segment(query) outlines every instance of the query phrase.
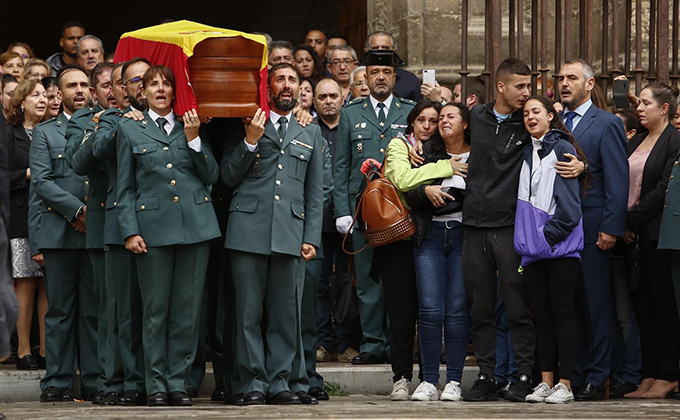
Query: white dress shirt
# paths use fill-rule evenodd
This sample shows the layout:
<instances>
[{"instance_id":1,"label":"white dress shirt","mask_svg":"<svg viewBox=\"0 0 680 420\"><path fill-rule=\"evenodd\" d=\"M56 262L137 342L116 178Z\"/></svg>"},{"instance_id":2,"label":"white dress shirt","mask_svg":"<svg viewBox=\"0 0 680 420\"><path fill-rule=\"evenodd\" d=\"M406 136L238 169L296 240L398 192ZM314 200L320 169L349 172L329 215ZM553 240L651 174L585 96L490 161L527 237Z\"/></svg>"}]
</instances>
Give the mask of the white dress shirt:
<instances>
[{"instance_id":1,"label":"white dress shirt","mask_svg":"<svg viewBox=\"0 0 680 420\"><path fill-rule=\"evenodd\" d=\"M166 119L167 123L165 124L163 128L168 136L171 133L176 123L175 115L171 112L164 116L162 116L149 108L148 113L149 115L156 125L158 126L157 119L162 117ZM191 140L187 139L187 145L193 150L197 152L201 152L201 141L200 136L198 136Z\"/></svg>"},{"instance_id":2,"label":"white dress shirt","mask_svg":"<svg viewBox=\"0 0 680 420\"><path fill-rule=\"evenodd\" d=\"M275 131L279 132L278 131L280 125L278 121L281 116L288 118L288 128L290 125L292 118L292 112L290 112L286 115L282 115L278 114L272 110L269 110L270 114L269 119L272 123L274 125ZM257 151L257 144L253 145L249 143L244 139L248 151L253 152Z\"/></svg>"},{"instance_id":3,"label":"white dress shirt","mask_svg":"<svg viewBox=\"0 0 680 420\"><path fill-rule=\"evenodd\" d=\"M373 108L377 118L379 119L379 114L380 108L379 110L378 105L380 102L371 95L369 97ZM382 102L385 106L385 116L387 117L392 102L394 97L391 93L390 96Z\"/></svg>"}]
</instances>

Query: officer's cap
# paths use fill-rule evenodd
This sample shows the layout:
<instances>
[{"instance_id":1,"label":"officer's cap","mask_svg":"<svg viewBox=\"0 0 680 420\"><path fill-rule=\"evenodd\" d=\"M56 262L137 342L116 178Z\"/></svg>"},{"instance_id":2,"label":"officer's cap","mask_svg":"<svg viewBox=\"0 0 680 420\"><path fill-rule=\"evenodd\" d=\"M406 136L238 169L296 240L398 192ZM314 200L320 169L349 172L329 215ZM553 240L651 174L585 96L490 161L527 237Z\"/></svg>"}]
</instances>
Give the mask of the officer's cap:
<instances>
[{"instance_id":1,"label":"officer's cap","mask_svg":"<svg viewBox=\"0 0 680 420\"><path fill-rule=\"evenodd\" d=\"M368 51L360 60L360 64L366 66L374 65L381 66L401 66L405 64L397 54L394 50L373 49Z\"/></svg>"}]
</instances>

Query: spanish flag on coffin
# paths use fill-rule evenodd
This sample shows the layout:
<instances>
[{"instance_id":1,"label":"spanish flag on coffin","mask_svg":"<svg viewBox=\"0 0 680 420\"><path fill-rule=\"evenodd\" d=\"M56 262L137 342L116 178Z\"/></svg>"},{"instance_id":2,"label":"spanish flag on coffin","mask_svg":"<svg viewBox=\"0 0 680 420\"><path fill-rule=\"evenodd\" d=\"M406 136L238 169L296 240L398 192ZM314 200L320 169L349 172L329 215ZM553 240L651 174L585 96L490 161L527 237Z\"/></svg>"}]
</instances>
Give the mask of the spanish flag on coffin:
<instances>
[{"instance_id":1,"label":"spanish flag on coffin","mask_svg":"<svg viewBox=\"0 0 680 420\"><path fill-rule=\"evenodd\" d=\"M155 65L162 64L167 66L174 72L176 80L174 111L179 116L192 109L198 109L198 103L191 81L189 66L189 58L193 56L196 46L203 41L212 38L219 38L242 37L262 45L262 54L259 72L259 105L263 110L268 111L267 91L267 45L265 37L232 30L213 27L185 20L183 20L141 29L123 34L118 43L114 59L116 63L126 61L136 57L141 57L145 58ZM246 115L238 115L242 117L248 117L254 115L254 110ZM214 90L211 85L210 90Z\"/></svg>"}]
</instances>

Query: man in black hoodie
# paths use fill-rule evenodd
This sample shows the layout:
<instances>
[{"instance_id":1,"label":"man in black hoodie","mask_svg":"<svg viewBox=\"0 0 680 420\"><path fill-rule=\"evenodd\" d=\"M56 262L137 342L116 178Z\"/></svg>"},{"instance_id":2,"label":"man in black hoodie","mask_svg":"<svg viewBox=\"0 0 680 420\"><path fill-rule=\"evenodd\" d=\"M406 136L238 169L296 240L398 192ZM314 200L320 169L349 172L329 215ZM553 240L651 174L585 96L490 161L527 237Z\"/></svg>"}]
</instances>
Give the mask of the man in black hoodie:
<instances>
[{"instance_id":1,"label":"man in black hoodie","mask_svg":"<svg viewBox=\"0 0 680 420\"><path fill-rule=\"evenodd\" d=\"M514 227L519 175L522 163L522 151L530 139L523 122L523 106L530 94L531 70L522 60L511 58L500 63L496 73L497 98L490 104L477 106L472 110L470 119L471 143L463 221L465 232L463 255L463 266L472 319L471 336L480 372L478 379L471 390L463 397L467 401L489 401L498 399L494 378L496 339L496 322L495 313L497 277L500 277L501 294L507 310L518 373L517 381L504 396L509 401L523 402L527 394L531 393L531 375L534 358L535 336L523 278L520 273L520 258L514 249ZM571 161L570 177L582 172L583 164L573 157Z\"/></svg>"}]
</instances>

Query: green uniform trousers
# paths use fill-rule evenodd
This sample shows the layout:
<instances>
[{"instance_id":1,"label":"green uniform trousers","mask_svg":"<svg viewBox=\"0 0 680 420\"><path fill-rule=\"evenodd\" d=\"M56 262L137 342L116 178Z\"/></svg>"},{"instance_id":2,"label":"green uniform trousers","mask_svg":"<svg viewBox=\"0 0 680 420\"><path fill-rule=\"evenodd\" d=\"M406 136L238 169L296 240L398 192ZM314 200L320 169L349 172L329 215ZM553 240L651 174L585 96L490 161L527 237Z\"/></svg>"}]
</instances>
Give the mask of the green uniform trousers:
<instances>
[{"instance_id":1,"label":"green uniform trousers","mask_svg":"<svg viewBox=\"0 0 680 420\"><path fill-rule=\"evenodd\" d=\"M207 289L204 285L203 295L201 299L201 305L199 317L199 326L198 335L196 356L192 365L186 388L194 389L197 393L201 385L205 376L206 368L206 344L207 322L208 313L207 308Z\"/></svg>"},{"instance_id":2,"label":"green uniform trousers","mask_svg":"<svg viewBox=\"0 0 680 420\"><path fill-rule=\"evenodd\" d=\"M192 365L196 356L199 330L199 319L210 246L208 241L195 244L148 247L148 253L137 255L137 268L143 311L143 341L145 368L145 384L147 393L187 391Z\"/></svg>"},{"instance_id":3,"label":"green uniform trousers","mask_svg":"<svg viewBox=\"0 0 680 420\"><path fill-rule=\"evenodd\" d=\"M298 270L300 274L298 281L298 300L300 340L292 370L290 386L292 392L303 391L307 392L310 388L319 387L323 388L323 377L316 372L316 348L318 337L316 326L316 313L317 291L324 259L314 259L306 262L301 259Z\"/></svg>"},{"instance_id":4,"label":"green uniform trousers","mask_svg":"<svg viewBox=\"0 0 680 420\"><path fill-rule=\"evenodd\" d=\"M105 369L105 362L107 354L107 338L109 324L107 314L107 293L105 281L106 272L104 250L102 249L88 249L88 252L92 267L93 273L93 287L96 299L98 312L97 341L97 355L100 367L100 373L96 383L97 391L104 391L108 381Z\"/></svg>"},{"instance_id":5,"label":"green uniform trousers","mask_svg":"<svg viewBox=\"0 0 680 420\"><path fill-rule=\"evenodd\" d=\"M231 254L232 274L234 279L235 301L235 321L236 350L235 359L238 379L234 392L244 392L258 391L268 396L273 396L283 391L289 390L289 380L299 338L296 322L296 312L297 266L301 257L282 254L263 255L232 250Z\"/></svg>"},{"instance_id":6,"label":"green uniform trousers","mask_svg":"<svg viewBox=\"0 0 680 420\"><path fill-rule=\"evenodd\" d=\"M374 252L372 246L354 256L354 261L356 276L356 290L360 303L360 319L363 337L360 346L360 352L367 352L379 357L389 358L389 352L386 332L387 318L384 302L383 290L380 284L376 283L369 275ZM365 235L354 228L352 238L354 251L364 247L366 242Z\"/></svg>"},{"instance_id":7,"label":"green uniform trousers","mask_svg":"<svg viewBox=\"0 0 680 420\"><path fill-rule=\"evenodd\" d=\"M101 372L97 351L98 311L94 289L92 265L86 249L43 249L47 275L46 290L49 306L45 317L46 357L47 371L40 384L42 391L53 385L62 390L73 389L77 368L81 374L82 388L81 398L92 397L97 391L97 379Z\"/></svg>"},{"instance_id":8,"label":"green uniform trousers","mask_svg":"<svg viewBox=\"0 0 680 420\"><path fill-rule=\"evenodd\" d=\"M107 291L108 297L106 301L109 323L106 358L107 392L120 392L132 390L145 393L144 360L142 342L142 307L136 266L135 255L120 245L109 245L105 251Z\"/></svg>"}]
</instances>

